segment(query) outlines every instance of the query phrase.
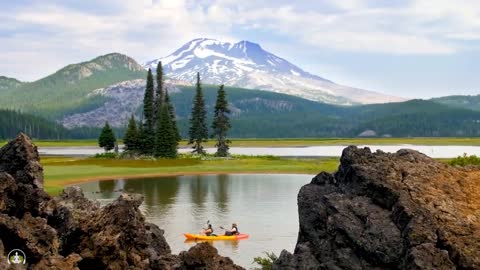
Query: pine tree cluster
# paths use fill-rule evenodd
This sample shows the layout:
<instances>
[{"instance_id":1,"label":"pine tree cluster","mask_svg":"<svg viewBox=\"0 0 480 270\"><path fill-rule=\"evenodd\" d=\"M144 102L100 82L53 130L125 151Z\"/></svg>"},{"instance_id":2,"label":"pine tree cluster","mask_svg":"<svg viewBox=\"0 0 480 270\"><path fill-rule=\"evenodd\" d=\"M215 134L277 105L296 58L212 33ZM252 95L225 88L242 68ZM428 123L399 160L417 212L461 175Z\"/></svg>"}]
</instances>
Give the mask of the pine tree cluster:
<instances>
[{"instance_id":1,"label":"pine tree cluster","mask_svg":"<svg viewBox=\"0 0 480 270\"><path fill-rule=\"evenodd\" d=\"M170 101L168 93L164 86L163 75L163 69L160 61L157 66L156 79L156 90L152 71L148 69L146 88L143 103L143 115L144 119L138 125L138 129L133 113L130 119L125 135L124 141L125 145L125 150L132 153L136 153L153 156L161 158L175 158L177 155L177 150L178 142L181 140L176 123L174 108Z\"/></svg>"},{"instance_id":2,"label":"pine tree cluster","mask_svg":"<svg viewBox=\"0 0 480 270\"><path fill-rule=\"evenodd\" d=\"M189 140L189 144L193 144L193 153L205 154L202 143L207 141L208 137L208 130L206 122L207 114L201 84L199 72L197 75L196 90L190 119ZM229 145L230 141L226 138L227 133L231 126L229 117L230 109L229 109L223 84L221 85L218 91L212 126L213 132L210 137L215 138L216 142L217 151L215 155L220 157L224 157L228 156Z\"/></svg>"},{"instance_id":3,"label":"pine tree cluster","mask_svg":"<svg viewBox=\"0 0 480 270\"><path fill-rule=\"evenodd\" d=\"M127 152L153 156L160 158L176 158L178 153L177 147L181 139L175 118L175 111L166 88L164 86L162 62L159 62L157 67L156 76L156 91L152 71L148 70L146 86L143 103L143 115L144 119L137 124L133 114L130 119L127 128L124 139L125 149ZM207 114L199 73L197 73L196 92L193 102L192 110L190 119L189 138L188 144L193 144L193 153L202 154L206 154L202 144L208 140ZM226 94L223 85L219 87L212 128L213 132L210 137L215 138L217 150L216 155L222 157L228 156L229 145L230 141L226 139L227 133L230 128L230 121L228 115L230 112L226 98Z\"/></svg>"}]
</instances>

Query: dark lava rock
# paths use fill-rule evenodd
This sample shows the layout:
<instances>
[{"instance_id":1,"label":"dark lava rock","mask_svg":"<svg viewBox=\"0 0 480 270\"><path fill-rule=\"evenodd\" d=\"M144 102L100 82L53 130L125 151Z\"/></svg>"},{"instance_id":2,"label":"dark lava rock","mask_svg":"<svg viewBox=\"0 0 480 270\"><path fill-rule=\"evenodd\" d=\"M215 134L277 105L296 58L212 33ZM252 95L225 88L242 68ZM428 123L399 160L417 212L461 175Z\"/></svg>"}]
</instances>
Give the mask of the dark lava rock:
<instances>
[{"instance_id":1,"label":"dark lava rock","mask_svg":"<svg viewBox=\"0 0 480 270\"><path fill-rule=\"evenodd\" d=\"M392 154L379 151L373 153L367 148L360 149L351 145L343 151L338 171L334 175L323 172L313 178L311 183L301 188L298 197L298 204L300 229L296 247L293 254L283 251L274 265L275 269L480 269L480 181L480 171L471 169L454 168L434 160L418 152L410 150L402 150Z\"/></svg>"},{"instance_id":2,"label":"dark lava rock","mask_svg":"<svg viewBox=\"0 0 480 270\"><path fill-rule=\"evenodd\" d=\"M7 253L13 249L20 249L25 252L29 269L41 270L52 269L72 269L85 270L108 269L115 270L128 269L242 269L227 258L218 255L217 250L208 244L198 245L179 255L173 255L164 237L164 231L154 224L147 223L139 208L143 201L143 196L124 193L112 203L104 207L100 207L99 203L85 198L81 189L77 187L68 187L57 197L51 197L43 191L43 170L40 164L37 149L26 135L22 134L0 149L0 269L10 269L6 259Z\"/></svg>"},{"instance_id":3,"label":"dark lava rock","mask_svg":"<svg viewBox=\"0 0 480 270\"><path fill-rule=\"evenodd\" d=\"M37 188L43 188L43 168L40 163L39 153L38 155L37 147L33 145L30 139L25 134L21 133L18 137L11 141L0 149L0 172L6 172L15 178L16 182L31 185Z\"/></svg>"}]
</instances>

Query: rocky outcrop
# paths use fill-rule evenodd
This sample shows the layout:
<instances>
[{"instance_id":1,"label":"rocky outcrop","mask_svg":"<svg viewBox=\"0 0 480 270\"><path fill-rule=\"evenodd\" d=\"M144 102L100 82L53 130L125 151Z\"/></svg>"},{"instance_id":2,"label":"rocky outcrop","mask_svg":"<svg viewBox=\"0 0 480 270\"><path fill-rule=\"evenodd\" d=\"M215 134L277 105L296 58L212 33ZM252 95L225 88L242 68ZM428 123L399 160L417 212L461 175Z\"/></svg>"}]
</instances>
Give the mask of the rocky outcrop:
<instances>
[{"instance_id":1,"label":"rocky outcrop","mask_svg":"<svg viewBox=\"0 0 480 270\"><path fill-rule=\"evenodd\" d=\"M0 269L10 269L5 257L10 250L19 249L25 252L29 269L77 269L82 270L111 269L242 269L227 258L221 257L214 248L208 245L198 245L179 255L171 254L170 248L164 237L164 231L154 224L147 223L139 208L143 201L143 196L124 193L112 203L104 207L100 207L99 203L86 199L79 187L67 187L58 197L51 197L43 191L43 175L37 150L26 135L22 134L0 149Z\"/></svg>"},{"instance_id":2,"label":"rocky outcrop","mask_svg":"<svg viewBox=\"0 0 480 270\"><path fill-rule=\"evenodd\" d=\"M351 145L342 152L341 163L337 172L333 174L322 172L300 190L298 197L299 220L300 226L297 244L293 255L284 250L274 265L274 269L480 269L480 174L479 170L455 168L436 161L418 152L409 150L401 150L394 154L379 152L372 153L368 148L360 149Z\"/></svg>"},{"instance_id":3,"label":"rocky outcrop","mask_svg":"<svg viewBox=\"0 0 480 270\"><path fill-rule=\"evenodd\" d=\"M88 94L88 98L94 98L103 100L101 105L91 110L66 116L61 122L67 128L72 128L85 126L92 127L102 127L107 120L112 127L123 127L133 113L137 120L141 118L140 112L143 105L143 99L145 90L146 80L142 79L137 79L121 82L107 87L94 90ZM180 89L166 80L165 86L169 94L180 92Z\"/></svg>"}]
</instances>

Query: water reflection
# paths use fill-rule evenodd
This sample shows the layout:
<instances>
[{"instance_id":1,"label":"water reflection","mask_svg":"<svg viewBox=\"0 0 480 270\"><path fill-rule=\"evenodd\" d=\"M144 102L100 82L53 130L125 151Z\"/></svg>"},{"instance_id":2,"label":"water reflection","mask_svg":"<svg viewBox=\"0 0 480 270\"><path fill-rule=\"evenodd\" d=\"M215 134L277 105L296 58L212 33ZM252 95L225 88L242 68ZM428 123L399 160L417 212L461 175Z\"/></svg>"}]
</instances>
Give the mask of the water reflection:
<instances>
[{"instance_id":1,"label":"water reflection","mask_svg":"<svg viewBox=\"0 0 480 270\"><path fill-rule=\"evenodd\" d=\"M102 181L98 182L98 186L101 193L104 198L108 198L112 196L114 196L113 195L115 188L116 181L112 180L104 180L106 181Z\"/></svg>"},{"instance_id":2,"label":"water reflection","mask_svg":"<svg viewBox=\"0 0 480 270\"><path fill-rule=\"evenodd\" d=\"M229 183L227 175L218 175L217 180L216 186L217 188L216 192L214 193L216 202L217 202L218 208L222 211L228 211L228 187Z\"/></svg>"},{"instance_id":3,"label":"water reflection","mask_svg":"<svg viewBox=\"0 0 480 270\"><path fill-rule=\"evenodd\" d=\"M262 255L264 251L280 253L282 249L293 250L298 232L298 219L296 199L300 187L309 182L312 176L304 175L198 175L194 176L165 177L127 180L122 179L88 183L81 185L88 197L99 199L102 204L106 204L117 198L124 191L138 193L144 195L144 202L141 207L148 221L156 224L165 231L165 236L174 253L189 249L195 242L185 241L183 233L197 233L205 226L208 220L213 226L214 233L219 235L224 233L223 227L229 230L231 223L236 222L239 227L239 231L251 235L248 239L233 241L229 240L225 241L218 240L210 243L218 249L220 254L231 257L234 261L245 267L250 269L253 257Z\"/></svg>"}]
</instances>

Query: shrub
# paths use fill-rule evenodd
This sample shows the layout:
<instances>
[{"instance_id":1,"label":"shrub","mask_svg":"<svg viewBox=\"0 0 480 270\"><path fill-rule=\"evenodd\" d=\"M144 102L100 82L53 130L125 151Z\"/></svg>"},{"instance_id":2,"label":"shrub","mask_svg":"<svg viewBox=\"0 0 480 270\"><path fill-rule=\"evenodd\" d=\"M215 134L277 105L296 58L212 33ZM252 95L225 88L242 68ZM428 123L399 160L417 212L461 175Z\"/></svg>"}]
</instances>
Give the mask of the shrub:
<instances>
[{"instance_id":1,"label":"shrub","mask_svg":"<svg viewBox=\"0 0 480 270\"><path fill-rule=\"evenodd\" d=\"M264 252L266 255L266 257L259 257L261 256L256 257L253 259L253 263L260 265L260 268L253 268L256 270L271 270L273 266L273 264L278 258L273 252L269 253L270 252Z\"/></svg>"},{"instance_id":2,"label":"shrub","mask_svg":"<svg viewBox=\"0 0 480 270\"><path fill-rule=\"evenodd\" d=\"M455 166L462 166L462 167L470 165L480 165L480 158L475 155L467 156L466 152L465 154L464 152L463 156L459 156L453 159L449 162L450 165Z\"/></svg>"}]
</instances>

